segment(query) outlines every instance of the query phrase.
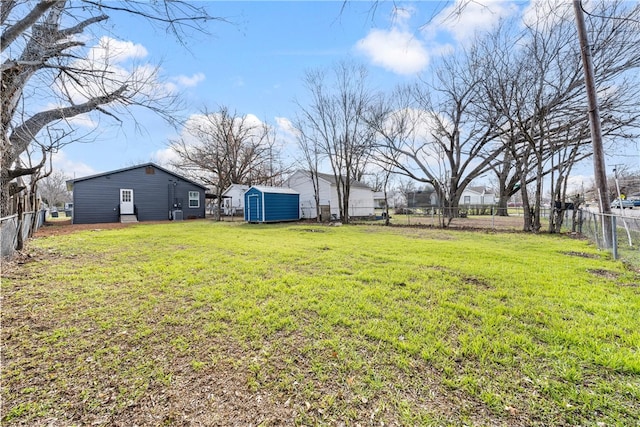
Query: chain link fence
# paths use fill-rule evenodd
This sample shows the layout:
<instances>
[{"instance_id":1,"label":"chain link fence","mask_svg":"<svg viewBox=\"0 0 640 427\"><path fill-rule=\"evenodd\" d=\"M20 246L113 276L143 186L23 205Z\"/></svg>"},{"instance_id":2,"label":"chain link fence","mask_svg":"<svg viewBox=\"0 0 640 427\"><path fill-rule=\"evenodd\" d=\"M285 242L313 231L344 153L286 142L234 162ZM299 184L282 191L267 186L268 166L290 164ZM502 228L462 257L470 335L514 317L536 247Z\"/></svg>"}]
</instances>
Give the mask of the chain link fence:
<instances>
[{"instance_id":1,"label":"chain link fence","mask_svg":"<svg viewBox=\"0 0 640 427\"><path fill-rule=\"evenodd\" d=\"M442 227L468 229L482 229L500 231L520 231L524 229L524 217L525 213L522 207L513 207L502 209L489 205L472 205L457 208L425 207L398 208L389 210L389 221L391 225ZM579 227L582 221L580 211L564 210L561 225L559 232L566 233L579 233ZM385 222L385 210L375 207L375 214L367 217L351 217L350 222L355 223L376 223L380 224ZM542 208L540 212L541 226L540 233L549 231L550 216L554 213L554 208Z\"/></svg>"},{"instance_id":2,"label":"chain link fence","mask_svg":"<svg viewBox=\"0 0 640 427\"><path fill-rule=\"evenodd\" d=\"M609 251L612 255L614 259L619 259L625 262L635 265L640 265L640 217L623 212L605 215L600 213L587 210L582 210L582 216L583 220L581 230L582 234L596 244L599 249ZM607 227L611 227L610 231L611 237L611 243L607 243Z\"/></svg>"},{"instance_id":3,"label":"chain link fence","mask_svg":"<svg viewBox=\"0 0 640 427\"><path fill-rule=\"evenodd\" d=\"M1 258L9 258L14 254L18 246L21 237L22 241L26 241L36 231L45 223L46 210L41 210L36 212L26 212L21 215L14 214L6 217L0 218L0 234Z\"/></svg>"}]
</instances>

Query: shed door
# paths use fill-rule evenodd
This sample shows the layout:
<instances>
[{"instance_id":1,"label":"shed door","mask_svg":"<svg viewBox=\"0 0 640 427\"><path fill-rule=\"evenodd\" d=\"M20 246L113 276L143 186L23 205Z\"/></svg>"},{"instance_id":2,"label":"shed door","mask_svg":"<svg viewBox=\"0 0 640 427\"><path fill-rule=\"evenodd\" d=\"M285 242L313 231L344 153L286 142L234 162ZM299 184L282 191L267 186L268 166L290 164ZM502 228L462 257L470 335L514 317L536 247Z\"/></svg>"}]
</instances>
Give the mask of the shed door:
<instances>
[{"instance_id":1,"label":"shed door","mask_svg":"<svg viewBox=\"0 0 640 427\"><path fill-rule=\"evenodd\" d=\"M120 189L120 214L123 215L130 214L134 214L134 210L133 189Z\"/></svg>"},{"instance_id":2,"label":"shed door","mask_svg":"<svg viewBox=\"0 0 640 427\"><path fill-rule=\"evenodd\" d=\"M258 195L248 195L248 222L260 221L262 220L261 215L260 203Z\"/></svg>"}]
</instances>

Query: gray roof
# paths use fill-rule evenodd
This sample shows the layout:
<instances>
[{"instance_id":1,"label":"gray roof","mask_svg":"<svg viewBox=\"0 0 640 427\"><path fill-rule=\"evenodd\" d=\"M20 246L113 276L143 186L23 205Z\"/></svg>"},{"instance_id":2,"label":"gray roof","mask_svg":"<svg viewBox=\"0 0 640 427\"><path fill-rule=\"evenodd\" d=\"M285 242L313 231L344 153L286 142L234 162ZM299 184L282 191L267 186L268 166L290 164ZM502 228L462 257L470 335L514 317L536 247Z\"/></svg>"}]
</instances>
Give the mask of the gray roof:
<instances>
[{"instance_id":1,"label":"gray roof","mask_svg":"<svg viewBox=\"0 0 640 427\"><path fill-rule=\"evenodd\" d=\"M493 194L492 190L484 186L469 186L465 189L478 193L479 194L484 194L491 195Z\"/></svg>"},{"instance_id":2,"label":"gray roof","mask_svg":"<svg viewBox=\"0 0 640 427\"><path fill-rule=\"evenodd\" d=\"M202 184L193 181L165 168L161 167L154 163L150 162L141 164L120 169L97 174L84 177L67 180L67 184L78 182L95 178L110 175L135 169L148 167L151 166L192 184L200 187L206 190L206 186Z\"/></svg>"},{"instance_id":3,"label":"gray roof","mask_svg":"<svg viewBox=\"0 0 640 427\"><path fill-rule=\"evenodd\" d=\"M333 185L336 185L336 180L334 175L333 174L329 174L321 173L318 172L317 174L319 178L320 178L328 182ZM360 188L372 190L368 185L359 181L352 180L350 184L352 188Z\"/></svg>"}]
</instances>

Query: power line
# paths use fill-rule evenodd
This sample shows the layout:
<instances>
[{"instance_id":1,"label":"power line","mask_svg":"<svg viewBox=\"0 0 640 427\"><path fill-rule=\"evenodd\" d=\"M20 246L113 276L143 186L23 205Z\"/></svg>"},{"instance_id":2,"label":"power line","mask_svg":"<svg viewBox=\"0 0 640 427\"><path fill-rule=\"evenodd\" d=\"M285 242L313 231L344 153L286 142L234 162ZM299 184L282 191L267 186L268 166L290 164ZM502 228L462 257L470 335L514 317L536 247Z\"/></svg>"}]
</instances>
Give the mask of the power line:
<instances>
[{"instance_id":1,"label":"power line","mask_svg":"<svg viewBox=\"0 0 640 427\"><path fill-rule=\"evenodd\" d=\"M637 23L638 24L640 24L640 20L638 20L628 17L623 17L609 16L599 15L589 12L585 9L582 1L580 1L580 7L584 13L592 17L596 18L605 19L618 20Z\"/></svg>"}]
</instances>

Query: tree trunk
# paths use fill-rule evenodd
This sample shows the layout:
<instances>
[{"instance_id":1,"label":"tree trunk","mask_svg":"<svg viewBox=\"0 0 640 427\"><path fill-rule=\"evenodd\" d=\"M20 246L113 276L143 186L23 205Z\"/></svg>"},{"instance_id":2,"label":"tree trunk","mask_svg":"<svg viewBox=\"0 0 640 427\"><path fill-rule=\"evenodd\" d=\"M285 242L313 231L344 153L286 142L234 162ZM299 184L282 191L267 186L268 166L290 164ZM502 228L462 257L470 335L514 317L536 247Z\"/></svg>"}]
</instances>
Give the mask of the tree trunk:
<instances>
[{"instance_id":1,"label":"tree trunk","mask_svg":"<svg viewBox=\"0 0 640 427\"><path fill-rule=\"evenodd\" d=\"M24 217L23 201L24 203L23 197L20 197L18 202L17 211L17 237L16 250L20 251L23 249L24 245L22 229L24 220L23 215Z\"/></svg>"},{"instance_id":2,"label":"tree trunk","mask_svg":"<svg viewBox=\"0 0 640 427\"><path fill-rule=\"evenodd\" d=\"M532 220L533 215L530 207L529 198L526 190L526 186L521 186L521 193L523 213L524 222L523 227L523 231L527 232L532 231L533 227Z\"/></svg>"},{"instance_id":3,"label":"tree trunk","mask_svg":"<svg viewBox=\"0 0 640 427\"><path fill-rule=\"evenodd\" d=\"M350 222L349 213L349 206L350 188L349 183L345 183L345 186L343 194L343 202L344 216L342 220L346 225Z\"/></svg>"},{"instance_id":4,"label":"tree trunk","mask_svg":"<svg viewBox=\"0 0 640 427\"><path fill-rule=\"evenodd\" d=\"M508 202L510 197L501 190L500 193L497 206L497 215L500 216L509 216L508 213Z\"/></svg>"},{"instance_id":5,"label":"tree trunk","mask_svg":"<svg viewBox=\"0 0 640 427\"><path fill-rule=\"evenodd\" d=\"M0 178L0 213L0 217L4 217L11 214L11 205L10 200L9 181L7 175L7 169L2 167Z\"/></svg>"}]
</instances>

